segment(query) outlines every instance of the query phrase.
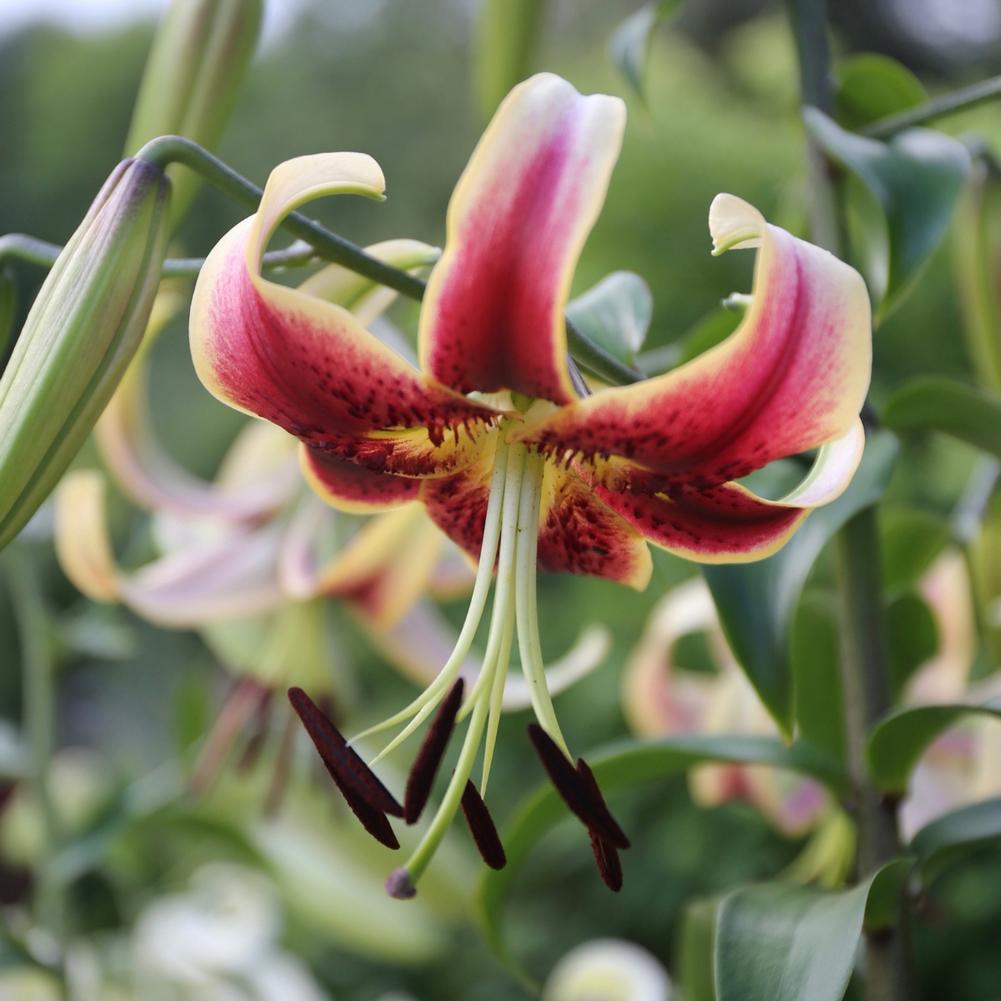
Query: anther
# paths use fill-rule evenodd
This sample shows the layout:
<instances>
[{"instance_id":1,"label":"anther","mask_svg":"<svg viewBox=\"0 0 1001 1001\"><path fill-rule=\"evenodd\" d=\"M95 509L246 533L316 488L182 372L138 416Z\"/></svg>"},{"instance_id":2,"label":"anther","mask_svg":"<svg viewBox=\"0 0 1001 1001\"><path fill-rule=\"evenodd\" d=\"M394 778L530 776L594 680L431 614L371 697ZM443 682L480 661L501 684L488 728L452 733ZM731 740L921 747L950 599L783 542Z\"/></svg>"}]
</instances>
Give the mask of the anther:
<instances>
[{"instance_id":1,"label":"anther","mask_svg":"<svg viewBox=\"0 0 1001 1001\"><path fill-rule=\"evenodd\" d=\"M439 708L432 722L411 768L405 791L403 816L408 825L417 821L429 798L435 777L455 725L456 718L462 703L464 683L460 677L454 684Z\"/></svg>"},{"instance_id":2,"label":"anther","mask_svg":"<svg viewBox=\"0 0 1001 1001\"><path fill-rule=\"evenodd\" d=\"M529 735L546 772L568 807L589 830L598 835L613 846L628 847L629 841L611 817L598 793L599 805L595 800L595 795L587 779L578 772L550 736L537 724L530 724L528 728Z\"/></svg>"},{"instance_id":3,"label":"anther","mask_svg":"<svg viewBox=\"0 0 1001 1001\"><path fill-rule=\"evenodd\" d=\"M599 873L604 884L613 892L619 892L623 884L623 875L618 850L599 835L593 831L589 831L592 849Z\"/></svg>"},{"instance_id":4,"label":"anther","mask_svg":"<svg viewBox=\"0 0 1001 1001\"><path fill-rule=\"evenodd\" d=\"M467 781L461 802L462 810L471 834L484 862L491 868L497 870L503 869L506 864L506 854L491 815L477 788L472 781Z\"/></svg>"},{"instance_id":5,"label":"anther","mask_svg":"<svg viewBox=\"0 0 1001 1001\"><path fill-rule=\"evenodd\" d=\"M361 757L352 749L331 722L301 688L293 687L288 690L288 698L307 731L329 772L343 792L345 787L350 788L358 799L362 800L377 812L399 817L403 817L403 809Z\"/></svg>"},{"instance_id":6,"label":"anther","mask_svg":"<svg viewBox=\"0 0 1001 1001\"><path fill-rule=\"evenodd\" d=\"M590 795L594 809L603 818L603 822L609 830L615 831L618 836L614 839L608 839L610 844L619 849L626 849L630 847L630 842L627 836L615 819L608 808L594 774L584 759L579 757L576 763L576 769Z\"/></svg>"}]
</instances>

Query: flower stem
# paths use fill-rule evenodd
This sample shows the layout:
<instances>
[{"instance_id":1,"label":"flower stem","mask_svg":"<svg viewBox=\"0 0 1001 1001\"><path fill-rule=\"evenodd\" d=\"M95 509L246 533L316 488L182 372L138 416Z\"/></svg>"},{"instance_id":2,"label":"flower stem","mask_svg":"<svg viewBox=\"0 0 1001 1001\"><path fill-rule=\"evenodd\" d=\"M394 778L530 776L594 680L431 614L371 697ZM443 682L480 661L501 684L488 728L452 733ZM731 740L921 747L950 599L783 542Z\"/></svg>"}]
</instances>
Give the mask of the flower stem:
<instances>
[{"instance_id":1,"label":"flower stem","mask_svg":"<svg viewBox=\"0 0 1001 1001\"><path fill-rule=\"evenodd\" d=\"M857 513L837 535L838 581L842 612L840 668L848 768L852 782L855 819L858 825L858 871L868 874L899 854L895 804L882 797L868 775L864 753L870 729L890 708L889 671L884 622L884 604L875 506ZM787 0L798 54L803 102L828 111L831 103L826 0ZM865 1001L906 1001L914 996L907 946L906 902L902 898L897 929L866 940ZM810 171L810 223L812 240L836 254L843 252L838 194L827 159L812 141L808 148Z\"/></svg>"},{"instance_id":2,"label":"flower stem","mask_svg":"<svg viewBox=\"0 0 1001 1001\"><path fill-rule=\"evenodd\" d=\"M334 233L298 212L291 212L280 225L313 247L317 256L336 263L415 300L422 300L426 285L420 278L393 267L366 253L364 249ZM137 158L164 167L171 163L181 163L200 174L206 181L235 200L254 208L259 203L263 190L192 140L177 136L161 136L149 142L136 154ZM640 381L644 375L621 362L583 334L567 319L567 334L572 354L584 368L610 383L620 385Z\"/></svg>"},{"instance_id":3,"label":"flower stem","mask_svg":"<svg viewBox=\"0 0 1001 1001\"><path fill-rule=\"evenodd\" d=\"M908 128L920 125L929 121L963 111L981 104L1001 97L1001 74L935 97L917 106L880 119L861 130L863 135L880 139L888 138Z\"/></svg>"},{"instance_id":4,"label":"flower stem","mask_svg":"<svg viewBox=\"0 0 1001 1001\"><path fill-rule=\"evenodd\" d=\"M50 768L55 744L55 700L54 677L56 666L47 613L44 604L37 568L28 554L15 545L7 551L8 582L18 629L20 648L24 706L24 720L29 746L29 785L41 818L35 903L38 922L54 937L60 948L60 964L65 930L64 903L59 883L53 876L51 862L60 847L59 823L49 785Z\"/></svg>"}]
</instances>

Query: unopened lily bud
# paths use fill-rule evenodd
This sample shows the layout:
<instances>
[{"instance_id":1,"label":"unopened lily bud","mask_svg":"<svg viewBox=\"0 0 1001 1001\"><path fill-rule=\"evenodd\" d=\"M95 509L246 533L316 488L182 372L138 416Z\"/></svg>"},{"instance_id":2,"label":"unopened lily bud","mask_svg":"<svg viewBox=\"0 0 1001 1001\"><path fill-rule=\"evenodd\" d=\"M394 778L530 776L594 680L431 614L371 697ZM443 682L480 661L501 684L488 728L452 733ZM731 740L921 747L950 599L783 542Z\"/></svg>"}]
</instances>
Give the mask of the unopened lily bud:
<instances>
[{"instance_id":1,"label":"unopened lily bud","mask_svg":"<svg viewBox=\"0 0 1001 1001\"><path fill-rule=\"evenodd\" d=\"M170 183L161 169L141 160L125 160L116 167L46 278L30 311L0 382L0 548L14 537L48 495L94 425L140 343L149 318L166 249Z\"/></svg>"},{"instance_id":2,"label":"unopened lily bud","mask_svg":"<svg viewBox=\"0 0 1001 1001\"><path fill-rule=\"evenodd\" d=\"M211 149L222 133L255 48L262 17L263 0L173 0L157 31L139 91L125 149L130 156L155 137L170 134L183 136ZM174 187L171 214L175 224L190 204L199 182L191 171L170 172Z\"/></svg>"}]
</instances>

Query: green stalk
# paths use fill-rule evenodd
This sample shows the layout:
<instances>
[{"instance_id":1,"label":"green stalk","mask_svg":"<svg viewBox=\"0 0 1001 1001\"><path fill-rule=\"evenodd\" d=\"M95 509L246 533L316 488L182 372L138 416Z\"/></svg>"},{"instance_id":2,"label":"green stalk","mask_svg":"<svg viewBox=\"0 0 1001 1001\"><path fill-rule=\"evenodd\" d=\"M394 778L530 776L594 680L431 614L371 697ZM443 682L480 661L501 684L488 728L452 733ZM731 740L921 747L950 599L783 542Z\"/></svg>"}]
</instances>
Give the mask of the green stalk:
<instances>
[{"instance_id":1,"label":"green stalk","mask_svg":"<svg viewBox=\"0 0 1001 1001\"><path fill-rule=\"evenodd\" d=\"M880 139L888 138L908 128L921 125L930 121L966 110L981 104L1001 97L1001 76L996 76L933 98L917 106L880 119L861 130L864 135Z\"/></svg>"},{"instance_id":2,"label":"green stalk","mask_svg":"<svg viewBox=\"0 0 1001 1001\"><path fill-rule=\"evenodd\" d=\"M856 514L836 537L842 644L840 663L848 767L853 789L851 806L858 826L858 871L868 874L900 854L895 803L881 796L869 778L864 753L870 729L891 708L885 614L876 508L872 506ZM803 103L829 111L831 102L826 0L788 0L799 61ZM907 946L906 902L901 901L899 926L894 931L867 938L864 995L866 1001L910 1001L914 996ZM841 213L830 167L819 148L810 143L811 236L815 242L836 254L841 253Z\"/></svg>"}]
</instances>

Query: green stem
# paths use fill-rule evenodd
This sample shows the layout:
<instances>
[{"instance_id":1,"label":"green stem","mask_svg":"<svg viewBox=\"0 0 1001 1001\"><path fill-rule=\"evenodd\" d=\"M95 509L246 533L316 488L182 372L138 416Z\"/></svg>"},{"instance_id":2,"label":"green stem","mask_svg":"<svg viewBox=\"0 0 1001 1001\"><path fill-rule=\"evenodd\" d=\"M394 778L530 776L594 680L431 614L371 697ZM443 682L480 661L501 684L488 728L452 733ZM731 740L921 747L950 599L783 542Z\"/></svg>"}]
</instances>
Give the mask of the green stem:
<instances>
[{"instance_id":1,"label":"green stem","mask_svg":"<svg viewBox=\"0 0 1001 1001\"><path fill-rule=\"evenodd\" d=\"M840 662L847 761L853 789L852 804L858 827L858 870L869 874L899 854L896 813L896 804L881 796L868 775L864 752L870 730L890 708L889 668L884 621L884 601L875 506L854 515L837 536L838 580L842 614L842 645ZM831 102L826 0L788 0L800 67L802 102L829 111ZM897 930L867 939L864 996L867 1001L906 1001L914 997L907 945L906 904L902 898ZM809 149L810 163L811 235L814 241L837 255L842 252L841 216L837 190L828 160L813 142Z\"/></svg>"},{"instance_id":2,"label":"green stem","mask_svg":"<svg viewBox=\"0 0 1001 1001\"><path fill-rule=\"evenodd\" d=\"M51 864L59 849L59 824L49 785L50 768L54 750L55 716L54 677L56 666L48 619L36 566L28 554L15 546L7 551L8 582L18 629L21 658L24 724L29 744L29 785L40 815L41 825L37 855L38 863L35 899L39 924L52 934L61 947L64 934L64 911L61 890L53 874Z\"/></svg>"},{"instance_id":3,"label":"green stem","mask_svg":"<svg viewBox=\"0 0 1001 1001\"><path fill-rule=\"evenodd\" d=\"M23 234L13 233L0 237L0 262L11 257L41 267L50 268L55 262L64 247ZM315 249L307 244L298 242L286 248L264 254L262 265L265 270L309 265L319 259ZM161 274L165 277L196 278L204 263L205 258L169 258L164 261Z\"/></svg>"},{"instance_id":4,"label":"green stem","mask_svg":"<svg viewBox=\"0 0 1001 1001\"><path fill-rule=\"evenodd\" d=\"M415 300L422 300L426 285L421 279L391 266L367 254L364 249L334 233L298 212L291 212L282 223L282 227L311 245L319 257L336 263ZM163 136L149 142L136 154L137 158L164 167L171 163L180 163L195 171L211 184L235 200L254 208L259 203L263 190L196 143L180 136ZM571 353L581 365L594 375L613 384L621 385L641 381L642 374L620 362L598 345L591 341L567 319L566 326Z\"/></svg>"},{"instance_id":5,"label":"green stem","mask_svg":"<svg viewBox=\"0 0 1001 1001\"><path fill-rule=\"evenodd\" d=\"M862 134L874 138L883 139L888 138L908 128L972 108L978 105L1001 97L1001 76L996 76L962 88L940 95L914 107L878 120L863 129Z\"/></svg>"}]
</instances>

